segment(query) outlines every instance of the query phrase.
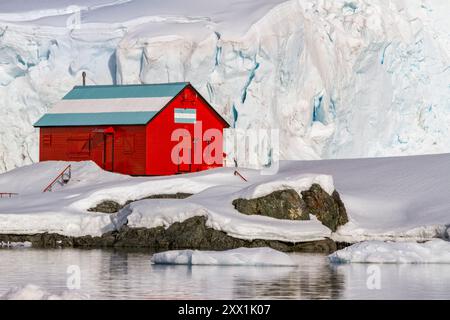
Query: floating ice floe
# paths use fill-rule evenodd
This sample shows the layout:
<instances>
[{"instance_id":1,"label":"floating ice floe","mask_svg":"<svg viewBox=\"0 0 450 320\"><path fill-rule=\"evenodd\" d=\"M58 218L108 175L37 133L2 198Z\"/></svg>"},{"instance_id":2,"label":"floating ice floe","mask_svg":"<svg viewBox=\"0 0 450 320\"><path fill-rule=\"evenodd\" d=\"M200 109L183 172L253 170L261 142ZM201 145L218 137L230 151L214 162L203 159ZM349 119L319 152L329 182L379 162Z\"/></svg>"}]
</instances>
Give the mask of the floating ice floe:
<instances>
[{"instance_id":1,"label":"floating ice floe","mask_svg":"<svg viewBox=\"0 0 450 320\"><path fill-rule=\"evenodd\" d=\"M67 290L59 294L51 293L45 289L39 286L31 284L28 284L23 286L11 288L8 292L0 296L0 300L82 300L89 299L89 295L78 293L80 292Z\"/></svg>"},{"instance_id":2,"label":"floating ice floe","mask_svg":"<svg viewBox=\"0 0 450 320\"><path fill-rule=\"evenodd\" d=\"M179 250L169 251L153 254L151 261L155 264L195 265L210 265L233 266L295 266L297 265L289 255L266 247L264 248L241 248L224 251L210 251L188 250Z\"/></svg>"},{"instance_id":3,"label":"floating ice floe","mask_svg":"<svg viewBox=\"0 0 450 320\"><path fill-rule=\"evenodd\" d=\"M439 239L435 239L424 243L408 242L393 242L371 241L367 241L355 244L351 246L338 251L328 256L330 261L336 263L441 263L445 264L450 263L450 242Z\"/></svg>"}]
</instances>

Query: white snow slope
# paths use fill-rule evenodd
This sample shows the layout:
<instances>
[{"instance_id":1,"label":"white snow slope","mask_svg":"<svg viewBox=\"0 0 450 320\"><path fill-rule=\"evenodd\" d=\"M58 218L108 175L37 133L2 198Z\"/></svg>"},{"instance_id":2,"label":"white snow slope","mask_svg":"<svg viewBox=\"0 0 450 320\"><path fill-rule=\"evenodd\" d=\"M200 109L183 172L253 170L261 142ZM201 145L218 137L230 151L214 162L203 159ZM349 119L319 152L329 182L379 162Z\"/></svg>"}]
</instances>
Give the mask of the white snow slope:
<instances>
[{"instance_id":1,"label":"white snow slope","mask_svg":"<svg viewBox=\"0 0 450 320\"><path fill-rule=\"evenodd\" d=\"M53 192L41 193L47 184L68 164L64 162L44 162L18 169L0 175L0 189L20 194L16 197L0 199L0 233L11 234L56 233L72 236L92 235L99 236L103 233L121 227L125 222L131 227L146 227L169 226L173 223L198 215L206 216L208 226L225 232L234 237L245 239L273 239L293 242L318 240L331 236L331 231L312 216L310 221L296 221L280 220L262 216L250 216L241 214L234 209L232 200L240 197L257 196L288 187L292 187L300 191L307 189L314 183L318 183L331 193L334 189L333 181L330 176L322 175L298 174L289 170L282 174L274 176L262 176L255 170L241 170L242 174L253 182L247 183L233 175L234 169L226 168L199 173L172 177L137 178L105 172L91 162L72 163L73 177L68 185L55 187ZM133 203L118 214L113 215L86 211L104 200L114 200L123 204L128 200L140 199L153 194L169 194L178 192L197 193L186 200L144 200Z\"/></svg>"},{"instance_id":2,"label":"white snow slope","mask_svg":"<svg viewBox=\"0 0 450 320\"><path fill-rule=\"evenodd\" d=\"M424 243L408 242L397 243L393 242L370 241L358 243L344 249L335 252L328 256L330 261L336 263L422 263L450 263L450 242L439 239L435 239Z\"/></svg>"},{"instance_id":3,"label":"white snow slope","mask_svg":"<svg viewBox=\"0 0 450 320\"><path fill-rule=\"evenodd\" d=\"M105 84L151 83L173 81L190 81L237 128L279 128L281 132L281 159L308 159L448 152L450 143L450 21L448 17L450 2L446 0L219 0L161 1L133 0L84 0L12 1L1 0L0 9L0 172L36 161L38 155L37 132L31 125L81 79L82 70L88 73L88 83ZM81 9L79 29L67 28L67 22L77 21L75 3Z\"/></svg>"},{"instance_id":4,"label":"white snow slope","mask_svg":"<svg viewBox=\"0 0 450 320\"><path fill-rule=\"evenodd\" d=\"M20 196L0 199L0 233L27 234L46 232L77 236L86 235L98 235L121 226L126 222L131 227L166 227L194 216L206 216L208 226L242 239L269 239L293 242L317 240L327 237L351 243L366 240L385 240L408 241L427 240L435 238L448 238L450 231L450 175L449 170L450 154L435 155L363 159L307 161L282 161L277 175L262 175L258 170L240 169L248 183L233 175L233 168L223 168L199 173L169 177L130 177L102 171L92 162L73 163L73 177L68 185L56 187L52 193L41 193L46 186L68 163L62 162L45 162L13 170L0 175L0 192L17 192ZM310 221L290 221L261 216L250 216L237 213L231 202L238 197L253 198L281 189L294 188L299 192L310 187L312 183L319 183L329 194L336 188L345 204L350 221L333 233L312 216ZM121 203L155 194L168 194L178 192L196 193L184 200L158 199L141 200L133 203L114 215L90 212L86 210L105 200L114 200Z\"/></svg>"}]
</instances>

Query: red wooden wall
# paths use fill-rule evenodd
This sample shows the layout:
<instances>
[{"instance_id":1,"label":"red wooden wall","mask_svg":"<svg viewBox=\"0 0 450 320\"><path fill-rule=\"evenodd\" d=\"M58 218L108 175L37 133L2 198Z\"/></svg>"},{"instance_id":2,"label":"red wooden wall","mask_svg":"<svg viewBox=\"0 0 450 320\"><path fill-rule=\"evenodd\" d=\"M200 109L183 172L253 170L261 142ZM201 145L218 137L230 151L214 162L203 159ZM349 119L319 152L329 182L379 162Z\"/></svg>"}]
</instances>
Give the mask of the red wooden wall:
<instances>
[{"instance_id":1,"label":"red wooden wall","mask_svg":"<svg viewBox=\"0 0 450 320\"><path fill-rule=\"evenodd\" d=\"M145 175L146 163L146 130L145 126L114 126L114 131L113 136L100 132L94 132L105 130L110 127L79 126L81 127L44 127L40 129L40 161L54 160L69 161L76 161L91 160L95 161L98 165L106 170L111 170L115 172L134 175Z\"/></svg>"},{"instance_id":2,"label":"red wooden wall","mask_svg":"<svg viewBox=\"0 0 450 320\"><path fill-rule=\"evenodd\" d=\"M192 87L188 86L178 95L172 101L163 111L147 125L147 146L148 150L147 157L147 175L169 175L179 173L179 170L184 170L192 172L200 171L214 166L209 166L205 163L199 164L185 165L179 166L174 163L171 158L172 149L179 143L176 141L172 143L171 139L172 132L178 128L184 128L188 130L193 138L194 136L194 124L175 123L174 118L174 108L183 108L196 109L197 115L197 121L202 121L202 136L207 129L216 128L223 132L223 128L228 127L228 124L214 111L209 107L207 103ZM202 140L202 150L207 146L206 142ZM223 142L221 138L219 144L223 147ZM223 149L218 151L222 157Z\"/></svg>"}]
</instances>

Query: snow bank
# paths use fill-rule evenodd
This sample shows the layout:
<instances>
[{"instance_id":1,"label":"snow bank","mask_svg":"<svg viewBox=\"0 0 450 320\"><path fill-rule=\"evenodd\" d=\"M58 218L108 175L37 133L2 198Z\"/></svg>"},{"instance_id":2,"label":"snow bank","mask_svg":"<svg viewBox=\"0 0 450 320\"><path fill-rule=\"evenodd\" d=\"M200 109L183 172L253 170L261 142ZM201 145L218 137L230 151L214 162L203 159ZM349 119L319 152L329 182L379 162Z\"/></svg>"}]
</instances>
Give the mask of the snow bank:
<instances>
[{"instance_id":1,"label":"snow bank","mask_svg":"<svg viewBox=\"0 0 450 320\"><path fill-rule=\"evenodd\" d=\"M293 174L291 175L277 178L264 183L256 184L250 186L240 193L241 198L252 199L264 196L279 190L292 189L296 191L300 195L302 191L308 190L313 184L319 184L325 192L331 195L335 189L332 176L328 175L298 174Z\"/></svg>"},{"instance_id":2,"label":"snow bank","mask_svg":"<svg viewBox=\"0 0 450 320\"><path fill-rule=\"evenodd\" d=\"M282 220L264 216L252 215L245 215L237 212L231 204L233 198L228 194L220 194L226 188L214 188L218 193L211 194L209 190L198 194L195 198L191 197L185 200L146 200L135 202L112 217L117 230L125 223L132 228L154 228L162 226L167 228L175 222L182 222L187 219L198 216L207 217L206 226L225 233L232 237L247 240L264 239L291 242L300 242L320 240L331 236L331 231L317 220L316 216L311 216L311 220L305 221Z\"/></svg>"},{"instance_id":3,"label":"snow bank","mask_svg":"<svg viewBox=\"0 0 450 320\"><path fill-rule=\"evenodd\" d=\"M16 287L11 289L7 292L4 295L0 296L0 300L84 300L89 299L89 295L79 293L75 291L65 291L61 294L57 294L51 293L41 287L32 284L28 284L22 287Z\"/></svg>"},{"instance_id":4,"label":"snow bank","mask_svg":"<svg viewBox=\"0 0 450 320\"><path fill-rule=\"evenodd\" d=\"M294 242L320 240L330 236L331 231L313 217L310 221L285 221L259 216L249 216L238 213L231 204L234 199L249 193L250 188L272 184L280 186L288 180L291 187L299 189L309 188L312 183L324 181L324 187L332 188L332 177L319 177L315 175L298 175L291 171L282 175L262 176L258 170L244 170L240 171L253 182L247 183L233 175L234 169L225 168L199 173L169 177L132 177L106 172L92 162L72 162L72 179L66 186L56 186L52 192L42 193L43 188L69 163L50 161L25 167L0 175L0 188L20 193L15 197L0 200L0 234L15 234L56 233L69 236L99 236L106 232L119 228L126 223L131 227L140 227L151 228L161 226L167 227L176 222L180 222L195 216L205 216L209 227L225 232L231 236L246 239L262 239ZM122 203L156 194L169 194L178 192L196 193L195 196L182 200L144 200L133 203L117 214L113 215L86 211L104 200L112 200Z\"/></svg>"},{"instance_id":5,"label":"snow bank","mask_svg":"<svg viewBox=\"0 0 450 320\"><path fill-rule=\"evenodd\" d=\"M293 172L297 169L297 174L310 173L329 175L333 177L334 184L339 193L346 207L350 222L340 228L331 236L336 241L353 243L368 240L419 241L423 241L438 237L446 239L446 231L450 225L450 203L447 198L450 191L450 177L447 166L450 160L450 154L432 155L380 158L287 162L280 166L280 175L287 171Z\"/></svg>"},{"instance_id":6,"label":"snow bank","mask_svg":"<svg viewBox=\"0 0 450 320\"><path fill-rule=\"evenodd\" d=\"M157 264L195 265L211 265L234 266L293 266L297 265L289 255L270 248L239 248L237 249L222 251L209 251L187 250L180 250L170 251L154 254L151 259L152 263Z\"/></svg>"},{"instance_id":7,"label":"snow bank","mask_svg":"<svg viewBox=\"0 0 450 320\"><path fill-rule=\"evenodd\" d=\"M369 241L358 243L344 249L338 251L328 256L330 261L336 263L425 263L450 263L450 242L439 239L435 239L424 243L406 242L401 242L397 243L393 242Z\"/></svg>"},{"instance_id":8,"label":"snow bank","mask_svg":"<svg viewBox=\"0 0 450 320\"><path fill-rule=\"evenodd\" d=\"M42 192L49 184L55 178L69 165L71 165L71 169L74 177L65 189L71 189L85 186L88 187L94 184L113 182L118 182L121 180L128 180L129 176L122 175L109 172L103 170L92 161L75 162L55 161L46 161L27 166L22 167L18 170L12 170L0 175L0 185L3 192L17 193L21 195L37 194ZM52 191L62 190L62 186L56 183Z\"/></svg>"},{"instance_id":9,"label":"snow bank","mask_svg":"<svg viewBox=\"0 0 450 320\"><path fill-rule=\"evenodd\" d=\"M102 171L92 162L73 163L73 175L69 184L55 188L53 192L43 194L42 190L53 178L53 173L69 163L47 162L25 167L0 175L0 191L5 192L19 192L18 196L0 199L0 233L21 234L31 234L47 232L73 236L93 235L97 236L126 224L131 227L167 227L195 216L205 216L207 226L226 233L231 236L247 240L261 239L297 242L320 240L330 236L337 241L352 243L367 240L424 241L438 237L448 239L450 220L449 211L450 177L448 172L449 154L406 157L310 161L281 161L276 175L262 175L259 170L239 169L249 182L244 181L234 175L234 168L222 168L199 173L166 177L131 177ZM340 228L333 234L312 215L310 221L290 221L261 216L242 215L233 208L232 201L238 197L249 198L256 197L281 188L293 188L299 192L310 187L314 183L318 183L330 194L334 188L339 192L346 207L350 222ZM178 192L195 193L190 198L177 200L151 199L134 202L118 213L112 215L86 211L104 200L111 200L123 203L156 194L172 194Z\"/></svg>"},{"instance_id":10,"label":"snow bank","mask_svg":"<svg viewBox=\"0 0 450 320\"><path fill-rule=\"evenodd\" d=\"M249 176L254 183L231 185L226 184L208 188L186 199L178 200L145 200L134 202L116 214L112 215L114 225L118 229L125 224L133 228L154 228L162 226L167 227L176 222L180 222L196 216L203 216L207 218L206 225L211 228L224 232L233 237L248 240L261 239L291 242L299 242L321 240L331 235L331 231L326 227L314 216L310 216L310 220L302 221L282 220L264 216L252 215L246 215L236 211L232 203L233 199L242 198L256 197L282 188L292 188L300 191L309 189L313 183L321 183L325 189L334 189L331 177L316 175L297 175L290 171L286 173L272 176L259 175L254 173Z\"/></svg>"}]
</instances>

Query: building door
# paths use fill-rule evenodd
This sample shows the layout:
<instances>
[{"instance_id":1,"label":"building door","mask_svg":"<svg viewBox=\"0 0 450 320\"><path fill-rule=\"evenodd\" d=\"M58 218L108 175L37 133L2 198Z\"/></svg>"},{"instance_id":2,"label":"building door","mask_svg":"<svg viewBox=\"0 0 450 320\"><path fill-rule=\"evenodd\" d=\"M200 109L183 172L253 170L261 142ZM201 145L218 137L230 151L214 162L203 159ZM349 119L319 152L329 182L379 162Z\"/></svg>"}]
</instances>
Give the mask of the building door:
<instances>
[{"instance_id":1,"label":"building door","mask_svg":"<svg viewBox=\"0 0 450 320\"><path fill-rule=\"evenodd\" d=\"M104 144L105 142L103 133L94 132L91 136L91 160L93 160L99 167L104 168L104 150L105 148Z\"/></svg>"},{"instance_id":2,"label":"building door","mask_svg":"<svg viewBox=\"0 0 450 320\"><path fill-rule=\"evenodd\" d=\"M107 133L105 134L104 135L104 154L103 169L109 171L113 171L114 169L114 135L111 133Z\"/></svg>"}]
</instances>

